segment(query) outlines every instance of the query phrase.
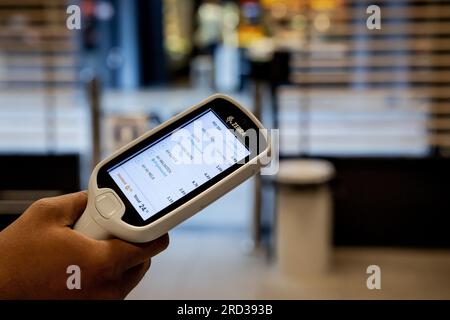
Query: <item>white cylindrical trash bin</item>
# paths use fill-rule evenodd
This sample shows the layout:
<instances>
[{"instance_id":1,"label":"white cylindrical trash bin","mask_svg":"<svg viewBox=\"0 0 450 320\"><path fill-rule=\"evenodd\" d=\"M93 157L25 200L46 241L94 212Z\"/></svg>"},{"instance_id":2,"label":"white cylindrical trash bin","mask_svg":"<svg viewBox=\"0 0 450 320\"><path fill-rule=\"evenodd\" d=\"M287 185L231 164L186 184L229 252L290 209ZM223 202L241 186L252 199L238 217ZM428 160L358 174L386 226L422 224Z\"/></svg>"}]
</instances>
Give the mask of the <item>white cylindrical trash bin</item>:
<instances>
[{"instance_id":1,"label":"white cylindrical trash bin","mask_svg":"<svg viewBox=\"0 0 450 320\"><path fill-rule=\"evenodd\" d=\"M275 180L278 186L277 205L276 252L280 272L285 276L294 277L304 277L321 274L327 271L329 267L331 249L332 219L332 204L331 193L328 183L333 178L335 170L331 163L321 160L289 160L280 162L280 169Z\"/></svg>"}]
</instances>

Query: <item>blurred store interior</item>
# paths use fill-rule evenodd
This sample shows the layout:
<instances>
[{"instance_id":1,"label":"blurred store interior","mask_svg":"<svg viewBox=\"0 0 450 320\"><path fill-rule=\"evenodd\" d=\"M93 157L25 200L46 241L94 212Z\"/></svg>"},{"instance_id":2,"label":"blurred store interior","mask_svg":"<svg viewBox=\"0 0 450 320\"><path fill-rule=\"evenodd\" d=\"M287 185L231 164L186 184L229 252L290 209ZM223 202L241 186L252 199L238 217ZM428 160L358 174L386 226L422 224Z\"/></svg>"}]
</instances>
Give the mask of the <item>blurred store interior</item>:
<instances>
[{"instance_id":1,"label":"blurred store interior","mask_svg":"<svg viewBox=\"0 0 450 320\"><path fill-rule=\"evenodd\" d=\"M153 259L151 270L129 297L133 299L242 299L356 299L450 299L450 45L450 2L431 0L113 0L0 0L0 168L0 228L12 222L35 199L85 189L93 165L121 146L215 92L229 94L253 111L269 129L279 129L279 173L253 178L172 231L170 249ZM67 6L73 4L81 7L81 30L67 29ZM381 29L367 28L368 7L374 3L381 8ZM378 265L382 275L381 290L367 288L368 267Z\"/></svg>"}]
</instances>

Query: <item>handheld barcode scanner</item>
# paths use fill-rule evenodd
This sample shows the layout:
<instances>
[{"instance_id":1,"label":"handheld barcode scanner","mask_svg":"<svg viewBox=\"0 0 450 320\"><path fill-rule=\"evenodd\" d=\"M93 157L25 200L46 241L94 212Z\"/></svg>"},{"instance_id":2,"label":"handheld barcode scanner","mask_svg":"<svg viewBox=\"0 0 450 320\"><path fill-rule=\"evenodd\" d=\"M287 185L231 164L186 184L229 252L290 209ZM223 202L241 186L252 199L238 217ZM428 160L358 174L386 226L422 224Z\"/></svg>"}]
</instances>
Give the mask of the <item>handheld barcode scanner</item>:
<instances>
[{"instance_id":1,"label":"handheld barcode scanner","mask_svg":"<svg viewBox=\"0 0 450 320\"><path fill-rule=\"evenodd\" d=\"M214 95L199 104L192 107L125 146L98 164L90 177L87 208L75 225L74 229L88 236L99 240L115 237L132 242L148 242L161 236L258 172L261 166L261 159L269 156L270 144L268 136L261 124L251 113L229 97L222 95Z\"/></svg>"}]
</instances>

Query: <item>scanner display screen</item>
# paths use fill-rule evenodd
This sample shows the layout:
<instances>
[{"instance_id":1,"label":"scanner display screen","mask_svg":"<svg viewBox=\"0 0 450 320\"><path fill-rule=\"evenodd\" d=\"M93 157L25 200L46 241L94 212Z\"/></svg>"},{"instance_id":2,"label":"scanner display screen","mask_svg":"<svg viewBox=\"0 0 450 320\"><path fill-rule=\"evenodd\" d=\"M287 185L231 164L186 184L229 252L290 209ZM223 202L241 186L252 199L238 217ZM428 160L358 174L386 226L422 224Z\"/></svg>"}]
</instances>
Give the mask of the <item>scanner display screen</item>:
<instances>
[{"instance_id":1,"label":"scanner display screen","mask_svg":"<svg viewBox=\"0 0 450 320\"><path fill-rule=\"evenodd\" d=\"M181 126L169 134L149 145L145 148L108 170L108 173L143 219L146 220L165 208L187 195L236 163L240 162L250 155L250 151L228 128L226 124L211 110L207 110L196 118Z\"/></svg>"}]
</instances>

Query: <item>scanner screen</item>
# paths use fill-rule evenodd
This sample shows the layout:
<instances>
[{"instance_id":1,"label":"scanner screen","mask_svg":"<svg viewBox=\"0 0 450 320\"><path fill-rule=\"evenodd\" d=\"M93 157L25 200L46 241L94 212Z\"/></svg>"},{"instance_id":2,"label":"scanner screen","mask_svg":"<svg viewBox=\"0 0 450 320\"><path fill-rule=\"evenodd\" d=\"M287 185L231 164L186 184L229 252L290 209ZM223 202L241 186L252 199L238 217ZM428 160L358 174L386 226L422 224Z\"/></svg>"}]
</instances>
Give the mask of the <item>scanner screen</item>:
<instances>
[{"instance_id":1,"label":"scanner screen","mask_svg":"<svg viewBox=\"0 0 450 320\"><path fill-rule=\"evenodd\" d=\"M182 198L236 163L244 160L250 153L247 147L231 132L223 121L211 109L207 111L160 139L108 170L108 173L143 219L147 220L155 214Z\"/></svg>"}]
</instances>

